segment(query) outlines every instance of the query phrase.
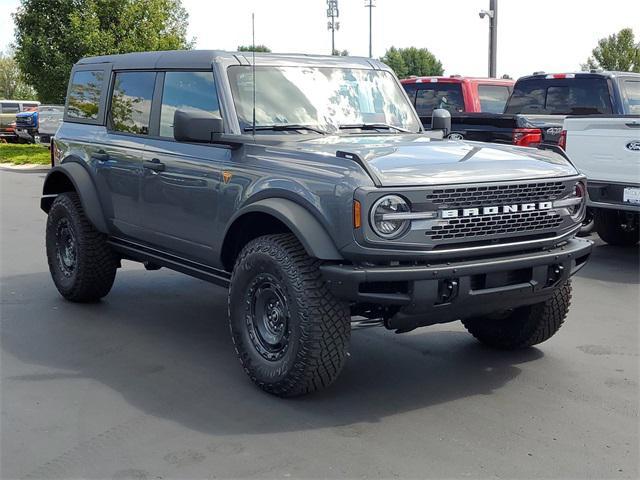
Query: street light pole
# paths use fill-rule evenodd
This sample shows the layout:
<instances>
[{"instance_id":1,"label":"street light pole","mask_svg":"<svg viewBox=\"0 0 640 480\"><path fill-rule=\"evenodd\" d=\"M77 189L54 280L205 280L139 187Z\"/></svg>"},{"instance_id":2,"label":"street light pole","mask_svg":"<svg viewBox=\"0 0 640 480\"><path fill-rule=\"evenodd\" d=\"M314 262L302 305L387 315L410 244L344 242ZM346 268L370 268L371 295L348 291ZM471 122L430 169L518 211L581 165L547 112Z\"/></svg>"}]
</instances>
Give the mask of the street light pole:
<instances>
[{"instance_id":1,"label":"street light pole","mask_svg":"<svg viewBox=\"0 0 640 480\"><path fill-rule=\"evenodd\" d=\"M493 13L489 20L490 26L489 55L489 76L494 79L497 75L497 36L498 4L498 0L490 0L490 9Z\"/></svg>"},{"instance_id":2,"label":"street light pole","mask_svg":"<svg viewBox=\"0 0 640 480\"><path fill-rule=\"evenodd\" d=\"M489 10L482 10L478 13L482 20L486 15L489 19L489 36L488 69L489 77L494 78L496 77L497 65L497 28L498 6L498 0L490 0Z\"/></svg>"},{"instance_id":3,"label":"street light pole","mask_svg":"<svg viewBox=\"0 0 640 480\"><path fill-rule=\"evenodd\" d=\"M329 19L328 24L328 28L331 32L331 40L332 42L331 55L334 55L335 51L335 31L339 29L339 22L336 21L336 19L339 15L338 4L338 0L327 0L327 16Z\"/></svg>"},{"instance_id":4,"label":"street light pole","mask_svg":"<svg viewBox=\"0 0 640 480\"><path fill-rule=\"evenodd\" d=\"M369 10L369 57L373 59L372 50L372 10L375 6L374 1L376 0L365 0L365 7L370 9Z\"/></svg>"}]
</instances>

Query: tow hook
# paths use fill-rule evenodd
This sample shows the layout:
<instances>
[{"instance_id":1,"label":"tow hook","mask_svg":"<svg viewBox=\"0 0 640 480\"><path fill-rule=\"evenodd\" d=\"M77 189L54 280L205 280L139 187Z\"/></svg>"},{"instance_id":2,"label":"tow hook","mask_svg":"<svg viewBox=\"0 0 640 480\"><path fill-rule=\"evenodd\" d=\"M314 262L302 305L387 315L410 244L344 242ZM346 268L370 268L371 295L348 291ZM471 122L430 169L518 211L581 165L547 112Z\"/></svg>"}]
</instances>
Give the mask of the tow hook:
<instances>
[{"instance_id":1,"label":"tow hook","mask_svg":"<svg viewBox=\"0 0 640 480\"><path fill-rule=\"evenodd\" d=\"M439 294L439 303L448 303L457 296L458 292L458 281L455 279L447 279L442 282L441 287Z\"/></svg>"},{"instance_id":2,"label":"tow hook","mask_svg":"<svg viewBox=\"0 0 640 480\"><path fill-rule=\"evenodd\" d=\"M564 267L559 264L549 266L547 286L551 286L563 278Z\"/></svg>"}]
</instances>

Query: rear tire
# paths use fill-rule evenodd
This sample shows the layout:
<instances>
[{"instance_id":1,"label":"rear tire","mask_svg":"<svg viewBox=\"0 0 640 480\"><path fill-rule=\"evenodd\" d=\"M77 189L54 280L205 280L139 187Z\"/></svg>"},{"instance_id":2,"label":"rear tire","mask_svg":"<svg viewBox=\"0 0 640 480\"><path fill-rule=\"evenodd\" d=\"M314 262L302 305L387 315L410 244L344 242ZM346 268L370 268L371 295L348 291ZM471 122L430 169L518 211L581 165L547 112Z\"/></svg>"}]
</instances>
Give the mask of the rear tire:
<instances>
[{"instance_id":1,"label":"rear tire","mask_svg":"<svg viewBox=\"0 0 640 480\"><path fill-rule=\"evenodd\" d=\"M107 295L113 284L119 260L107 243L105 235L95 229L84 214L80 200L75 191L59 194L52 205L48 215L46 231L46 248L49 267L53 281L61 295L68 300L75 302L94 302Z\"/></svg>"},{"instance_id":2,"label":"rear tire","mask_svg":"<svg viewBox=\"0 0 640 480\"><path fill-rule=\"evenodd\" d=\"M231 334L238 357L245 371L254 383L267 392L284 397L290 397L305 394L327 387L337 378L346 360L350 336L350 314L348 305L335 299L328 289L319 269L320 261L308 256L304 248L292 234L275 234L260 237L248 243L240 253L233 270L229 295L229 317Z\"/></svg>"},{"instance_id":3,"label":"rear tire","mask_svg":"<svg viewBox=\"0 0 640 480\"><path fill-rule=\"evenodd\" d=\"M468 331L481 342L494 348L509 350L529 347L544 342L554 335L562 326L570 305L571 295L571 285L570 280L556 290L550 299L541 303L516 309L508 315L497 317L486 317L467 319L462 322Z\"/></svg>"},{"instance_id":4,"label":"rear tire","mask_svg":"<svg viewBox=\"0 0 640 480\"><path fill-rule=\"evenodd\" d=\"M637 244L640 239L640 226L637 214L617 210L601 209L595 209L595 228L602 240L611 245L620 246L632 246Z\"/></svg>"}]
</instances>

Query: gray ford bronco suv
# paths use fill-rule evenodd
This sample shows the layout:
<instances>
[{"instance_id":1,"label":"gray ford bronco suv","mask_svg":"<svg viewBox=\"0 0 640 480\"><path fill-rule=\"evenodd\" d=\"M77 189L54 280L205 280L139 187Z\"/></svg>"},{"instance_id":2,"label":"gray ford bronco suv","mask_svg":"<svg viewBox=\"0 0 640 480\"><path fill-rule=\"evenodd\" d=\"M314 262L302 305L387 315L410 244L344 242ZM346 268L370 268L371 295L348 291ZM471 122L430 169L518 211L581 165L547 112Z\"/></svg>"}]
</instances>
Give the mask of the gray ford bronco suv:
<instances>
[{"instance_id":1,"label":"gray ford bronco suv","mask_svg":"<svg viewBox=\"0 0 640 480\"><path fill-rule=\"evenodd\" d=\"M109 293L122 259L143 262L148 269L167 267L228 288L228 314L233 341L244 371L262 389L280 396L301 395L327 386L339 375L347 357L352 321L380 323L400 333L422 326L460 320L478 340L501 349L526 347L545 341L559 329L570 307L570 276L584 265L591 251L591 242L574 238L585 212L585 180L559 151L436 139L426 133L396 77L386 65L371 59L293 55L244 54L213 51L174 51L84 58L72 68L63 123L54 138L51 170L44 183L41 207L47 213L46 250L53 281L63 297L74 302L95 302Z\"/></svg>"}]
</instances>

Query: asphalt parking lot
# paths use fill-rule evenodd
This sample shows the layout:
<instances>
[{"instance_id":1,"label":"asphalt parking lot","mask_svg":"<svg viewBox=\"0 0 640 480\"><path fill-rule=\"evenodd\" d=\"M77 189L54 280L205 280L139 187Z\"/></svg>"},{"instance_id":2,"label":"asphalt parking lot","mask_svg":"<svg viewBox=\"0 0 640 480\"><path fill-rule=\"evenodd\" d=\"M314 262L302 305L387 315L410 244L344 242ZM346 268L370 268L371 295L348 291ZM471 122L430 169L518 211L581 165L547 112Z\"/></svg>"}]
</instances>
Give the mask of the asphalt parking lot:
<instances>
[{"instance_id":1,"label":"asphalt parking lot","mask_svg":"<svg viewBox=\"0 0 640 480\"><path fill-rule=\"evenodd\" d=\"M39 191L45 174L0 172L1 230L1 364L1 478L290 478L310 477L355 478L478 478L638 478L639 270L638 248L620 249L597 242L590 264L575 278L573 305L566 324L555 337L538 348L508 353L492 351L480 345L457 323L396 335L381 328L353 331L350 360L338 381L330 389L310 397L285 401L262 393L249 382L235 357L226 322L226 296L222 289L164 269L153 273L129 262L119 272L112 293L98 305L78 305L62 301L50 280L44 250L45 214L39 210Z\"/></svg>"}]
</instances>

